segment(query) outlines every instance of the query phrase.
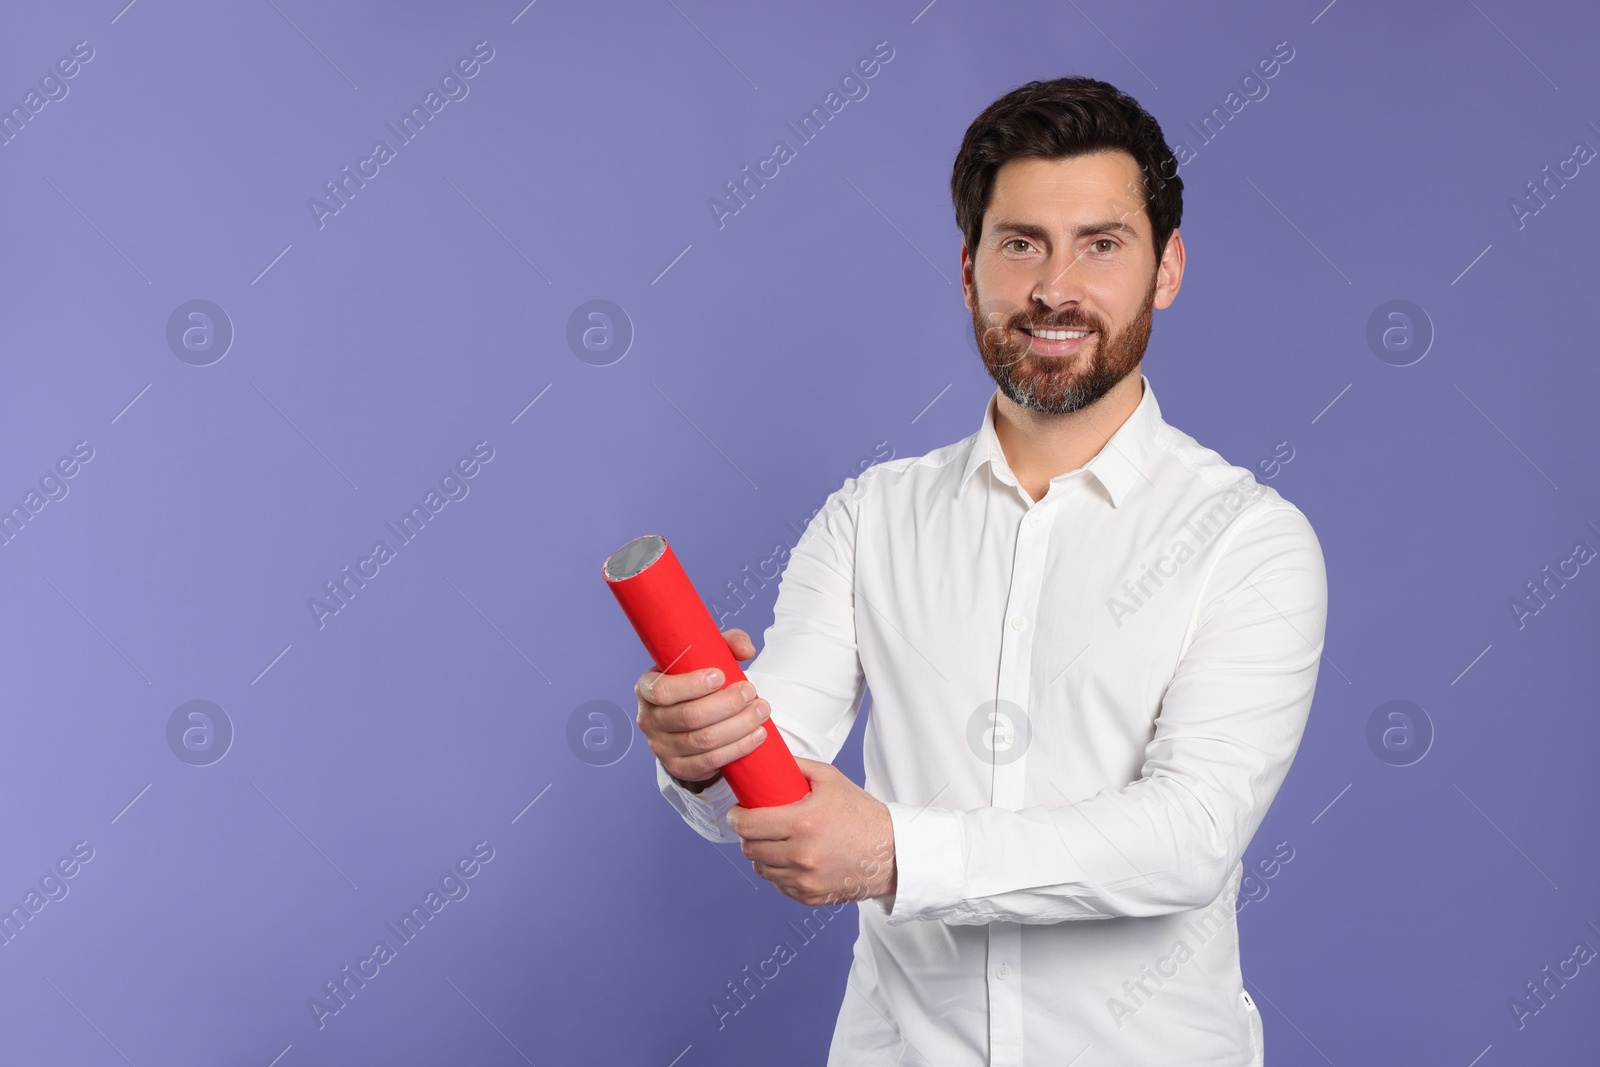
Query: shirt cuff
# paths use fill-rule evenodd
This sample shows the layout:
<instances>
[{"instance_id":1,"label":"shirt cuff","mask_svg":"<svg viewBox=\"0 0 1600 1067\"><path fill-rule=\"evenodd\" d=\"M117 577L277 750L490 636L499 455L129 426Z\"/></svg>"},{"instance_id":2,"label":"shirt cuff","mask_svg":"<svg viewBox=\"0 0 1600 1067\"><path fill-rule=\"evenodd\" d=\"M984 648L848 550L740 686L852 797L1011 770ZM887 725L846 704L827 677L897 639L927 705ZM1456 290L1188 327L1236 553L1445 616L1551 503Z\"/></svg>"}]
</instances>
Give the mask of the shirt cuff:
<instances>
[{"instance_id":1,"label":"shirt cuff","mask_svg":"<svg viewBox=\"0 0 1600 1067\"><path fill-rule=\"evenodd\" d=\"M958 811L888 802L893 829L897 881L895 893L872 899L891 925L935 918L964 900L964 827Z\"/></svg>"},{"instance_id":2,"label":"shirt cuff","mask_svg":"<svg viewBox=\"0 0 1600 1067\"><path fill-rule=\"evenodd\" d=\"M737 843L741 839L726 827L725 817L729 809L738 802L725 776L697 794L681 786L666 770L657 757L656 766L658 786L668 801L684 820L703 837L716 843Z\"/></svg>"}]
</instances>

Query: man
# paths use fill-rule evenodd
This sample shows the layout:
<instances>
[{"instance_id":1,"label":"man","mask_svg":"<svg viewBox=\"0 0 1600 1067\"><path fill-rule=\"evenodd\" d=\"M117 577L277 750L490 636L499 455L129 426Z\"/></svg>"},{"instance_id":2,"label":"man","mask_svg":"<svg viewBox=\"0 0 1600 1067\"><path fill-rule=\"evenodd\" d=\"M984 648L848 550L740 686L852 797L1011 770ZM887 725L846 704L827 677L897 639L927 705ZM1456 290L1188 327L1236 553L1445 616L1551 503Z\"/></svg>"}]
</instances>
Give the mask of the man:
<instances>
[{"instance_id":1,"label":"man","mask_svg":"<svg viewBox=\"0 0 1600 1067\"><path fill-rule=\"evenodd\" d=\"M976 434L925 455L881 462L834 491L792 551L746 691L700 672L639 677L639 723L657 757L662 793L703 837L739 844L757 873L803 905L858 900L859 934L828 1061L829 1065L1262 1065L1262 1022L1241 980L1235 910L1244 853L1288 771L1308 716L1323 646L1327 589L1320 545L1304 514L1271 489L1164 421L1141 365L1154 309L1171 306L1182 280L1181 179L1156 121L1106 82L1066 78L1021 86L987 108L967 131L952 172L964 292L981 358L997 385ZM719 769L760 743L769 714L813 785L807 798L776 809L737 806ZM830 765L850 731L868 686L874 700L864 739L864 790ZM745 632L724 635L740 660L756 653Z\"/></svg>"}]
</instances>

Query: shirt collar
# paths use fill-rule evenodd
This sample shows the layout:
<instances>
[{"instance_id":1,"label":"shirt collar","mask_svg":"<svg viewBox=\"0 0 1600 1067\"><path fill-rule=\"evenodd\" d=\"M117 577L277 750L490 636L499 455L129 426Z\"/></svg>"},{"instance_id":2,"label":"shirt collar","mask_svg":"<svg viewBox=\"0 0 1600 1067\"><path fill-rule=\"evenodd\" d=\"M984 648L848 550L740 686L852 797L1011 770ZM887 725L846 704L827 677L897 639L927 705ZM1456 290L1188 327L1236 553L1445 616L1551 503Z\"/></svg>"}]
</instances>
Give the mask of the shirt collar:
<instances>
[{"instance_id":1,"label":"shirt collar","mask_svg":"<svg viewBox=\"0 0 1600 1067\"><path fill-rule=\"evenodd\" d=\"M1162 422L1159 407L1148 379L1140 372L1143 393L1136 408L1108 440L1101 450L1080 469L1088 470L1107 492L1114 506L1119 506L1138 481L1149 481L1144 470L1156 429ZM1018 484L1005 458L995 430L995 413L999 391L997 387L986 405L982 424L974 437L957 489L959 496L973 473L986 462L991 464L997 476L1009 484ZM1051 483L1077 474L1073 471L1057 475Z\"/></svg>"}]
</instances>

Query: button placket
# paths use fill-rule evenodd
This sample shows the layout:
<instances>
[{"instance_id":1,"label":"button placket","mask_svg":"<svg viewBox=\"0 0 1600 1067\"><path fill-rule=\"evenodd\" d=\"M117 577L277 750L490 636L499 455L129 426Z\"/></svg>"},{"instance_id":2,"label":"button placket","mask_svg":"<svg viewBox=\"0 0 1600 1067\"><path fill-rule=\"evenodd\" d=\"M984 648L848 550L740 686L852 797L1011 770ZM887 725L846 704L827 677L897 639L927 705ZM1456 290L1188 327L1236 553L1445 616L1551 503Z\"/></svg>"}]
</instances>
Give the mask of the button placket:
<instances>
[{"instance_id":1,"label":"button placket","mask_svg":"<svg viewBox=\"0 0 1600 1067\"><path fill-rule=\"evenodd\" d=\"M1035 616L1041 594L1040 584L1048 549L1048 536L1042 514L1036 506L1020 518L1016 527L1014 560L1007 599L1007 623L1002 635L998 698L1012 702L1029 715L1033 641L1027 621ZM990 968L990 1063L996 1067L1020 1067L1022 1061L1023 1009L1020 965L1022 926L1016 923L996 921L987 925ZM995 766L991 804L1015 811L1023 806L1029 751L1024 750L1015 760ZM1007 744L1013 743L1018 730L1014 723L1005 737ZM1034 730L1031 722L1025 727L1030 746Z\"/></svg>"},{"instance_id":2,"label":"button placket","mask_svg":"<svg viewBox=\"0 0 1600 1067\"><path fill-rule=\"evenodd\" d=\"M1022 977L1016 963L1020 958L1022 925L1010 922L996 921L989 924L990 959L996 962L991 969L990 994L990 1067L1022 1067L1024 1027Z\"/></svg>"},{"instance_id":3,"label":"button placket","mask_svg":"<svg viewBox=\"0 0 1600 1067\"><path fill-rule=\"evenodd\" d=\"M1007 600L1007 628L1002 643L998 697L1015 704L1026 715L1030 714L1030 683L1034 642L1029 632L1030 622L1035 616L1041 594L1040 587L1049 541L1040 506L1036 505L1022 516L1016 527L1014 560ZM995 767L991 804L1017 811L1023 804L1028 752L1024 751L1017 759ZM1033 730L1031 721L1020 731L1013 723L1013 734L1020 732L1031 739Z\"/></svg>"}]
</instances>

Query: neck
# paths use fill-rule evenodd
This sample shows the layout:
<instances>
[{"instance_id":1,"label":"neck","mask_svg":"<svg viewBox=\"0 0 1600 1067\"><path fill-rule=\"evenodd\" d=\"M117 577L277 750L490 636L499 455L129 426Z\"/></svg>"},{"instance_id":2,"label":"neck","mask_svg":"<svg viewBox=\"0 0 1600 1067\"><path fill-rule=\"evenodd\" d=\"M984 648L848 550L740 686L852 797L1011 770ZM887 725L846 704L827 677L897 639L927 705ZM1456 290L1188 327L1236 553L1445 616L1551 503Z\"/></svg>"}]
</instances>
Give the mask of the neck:
<instances>
[{"instance_id":1,"label":"neck","mask_svg":"<svg viewBox=\"0 0 1600 1067\"><path fill-rule=\"evenodd\" d=\"M1141 374L1137 368L1097 401L1077 411L1060 414L1046 414L1022 407L998 390L995 395L995 431L1007 463L1028 495L1037 503L1048 491L1051 478L1076 470L1095 457L1136 408L1143 396Z\"/></svg>"}]
</instances>

